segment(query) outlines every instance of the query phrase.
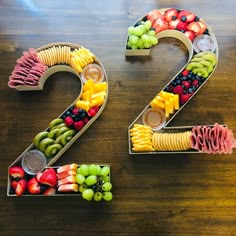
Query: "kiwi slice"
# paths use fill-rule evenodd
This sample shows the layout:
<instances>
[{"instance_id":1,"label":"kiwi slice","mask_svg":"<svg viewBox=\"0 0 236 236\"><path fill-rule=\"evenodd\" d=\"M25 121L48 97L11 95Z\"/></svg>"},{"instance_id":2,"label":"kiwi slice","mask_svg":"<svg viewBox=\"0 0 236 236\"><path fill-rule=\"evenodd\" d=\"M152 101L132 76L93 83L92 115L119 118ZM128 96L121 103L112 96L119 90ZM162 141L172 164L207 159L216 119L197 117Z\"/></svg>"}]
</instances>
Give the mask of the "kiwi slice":
<instances>
[{"instance_id":1,"label":"kiwi slice","mask_svg":"<svg viewBox=\"0 0 236 236\"><path fill-rule=\"evenodd\" d=\"M61 136L61 142L64 147L71 139L72 139L76 132L75 130L70 130L66 132L62 135Z\"/></svg>"},{"instance_id":2,"label":"kiwi slice","mask_svg":"<svg viewBox=\"0 0 236 236\"><path fill-rule=\"evenodd\" d=\"M38 148L41 141L42 140L48 137L48 133L50 132L44 131L39 133L34 137L33 141L34 145Z\"/></svg>"},{"instance_id":3,"label":"kiwi slice","mask_svg":"<svg viewBox=\"0 0 236 236\"><path fill-rule=\"evenodd\" d=\"M56 155L62 148L63 147L59 144L53 144L49 146L48 146L45 151L45 156L49 158L50 158Z\"/></svg>"},{"instance_id":4,"label":"kiwi slice","mask_svg":"<svg viewBox=\"0 0 236 236\"><path fill-rule=\"evenodd\" d=\"M43 152L45 152L45 149L50 145L54 144L54 140L50 138L46 138L42 140L39 145L39 150Z\"/></svg>"}]
</instances>

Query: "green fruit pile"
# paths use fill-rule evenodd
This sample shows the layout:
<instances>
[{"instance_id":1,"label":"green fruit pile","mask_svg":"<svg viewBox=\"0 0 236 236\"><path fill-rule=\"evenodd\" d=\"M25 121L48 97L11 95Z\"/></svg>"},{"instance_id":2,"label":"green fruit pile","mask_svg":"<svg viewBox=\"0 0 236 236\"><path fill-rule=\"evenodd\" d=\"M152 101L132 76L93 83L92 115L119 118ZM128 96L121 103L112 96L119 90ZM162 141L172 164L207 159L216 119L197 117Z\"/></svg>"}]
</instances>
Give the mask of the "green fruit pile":
<instances>
[{"instance_id":1,"label":"green fruit pile","mask_svg":"<svg viewBox=\"0 0 236 236\"><path fill-rule=\"evenodd\" d=\"M55 156L73 137L76 133L76 131L75 130L68 127L66 125L63 120L64 119L57 118L50 122L49 128L48 131L44 131L37 134L34 138L33 142L36 148L39 150L44 153L44 154L47 158L51 158Z\"/></svg>"},{"instance_id":2,"label":"green fruit pile","mask_svg":"<svg viewBox=\"0 0 236 236\"><path fill-rule=\"evenodd\" d=\"M83 198L89 201L93 200L96 201L101 201L102 199L106 201L111 201L113 196L111 192L112 186L110 182L110 167L108 166L102 166L94 164L89 165L83 164L77 169L76 181L79 185L79 190L82 194Z\"/></svg>"},{"instance_id":3,"label":"green fruit pile","mask_svg":"<svg viewBox=\"0 0 236 236\"><path fill-rule=\"evenodd\" d=\"M193 57L188 65L187 64L186 70L192 71L193 73L203 77L206 78L209 76L209 75L213 70L217 62L217 58L215 53L208 51L203 51L205 52L201 52L193 56Z\"/></svg>"}]
</instances>

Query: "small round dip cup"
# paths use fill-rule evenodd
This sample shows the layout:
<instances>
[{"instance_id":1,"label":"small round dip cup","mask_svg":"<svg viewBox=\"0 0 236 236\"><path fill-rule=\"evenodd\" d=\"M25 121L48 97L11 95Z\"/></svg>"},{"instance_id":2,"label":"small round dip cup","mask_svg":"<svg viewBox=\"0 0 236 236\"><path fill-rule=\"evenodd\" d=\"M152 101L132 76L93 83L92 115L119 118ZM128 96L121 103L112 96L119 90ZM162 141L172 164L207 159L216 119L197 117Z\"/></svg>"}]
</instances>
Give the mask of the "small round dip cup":
<instances>
[{"instance_id":1,"label":"small round dip cup","mask_svg":"<svg viewBox=\"0 0 236 236\"><path fill-rule=\"evenodd\" d=\"M34 175L41 171L45 168L46 164L46 159L43 153L37 150L31 150L27 152L23 155L23 156L21 164L22 164L22 168L26 171L25 172L31 175Z\"/></svg>"},{"instance_id":2,"label":"small round dip cup","mask_svg":"<svg viewBox=\"0 0 236 236\"><path fill-rule=\"evenodd\" d=\"M143 124L148 126L152 128L152 130L158 130L162 128L165 125L166 121L165 115L163 111L161 109L155 108L149 108L143 113L142 118Z\"/></svg>"},{"instance_id":3,"label":"small round dip cup","mask_svg":"<svg viewBox=\"0 0 236 236\"><path fill-rule=\"evenodd\" d=\"M202 51L210 51L214 52L216 46L214 40L209 35L203 34L198 36L194 39L193 44L193 46L194 50L198 53Z\"/></svg>"},{"instance_id":4,"label":"small round dip cup","mask_svg":"<svg viewBox=\"0 0 236 236\"><path fill-rule=\"evenodd\" d=\"M84 68L82 73L81 76L84 83L88 82L86 81L90 79L95 83L98 83L102 81L104 77L104 72L101 66L100 66L96 64L90 64L88 65Z\"/></svg>"}]
</instances>

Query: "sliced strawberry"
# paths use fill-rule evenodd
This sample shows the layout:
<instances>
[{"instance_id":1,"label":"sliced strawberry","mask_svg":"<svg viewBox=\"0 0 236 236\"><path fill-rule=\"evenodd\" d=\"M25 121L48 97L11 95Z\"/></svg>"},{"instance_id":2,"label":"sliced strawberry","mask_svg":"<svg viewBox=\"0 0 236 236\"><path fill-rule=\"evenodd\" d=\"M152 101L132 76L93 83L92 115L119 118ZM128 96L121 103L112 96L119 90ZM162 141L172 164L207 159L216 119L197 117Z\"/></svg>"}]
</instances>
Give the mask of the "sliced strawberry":
<instances>
[{"instance_id":1,"label":"sliced strawberry","mask_svg":"<svg viewBox=\"0 0 236 236\"><path fill-rule=\"evenodd\" d=\"M201 27L199 23L197 22L192 22L187 25L187 30L193 31L195 34L195 35L199 35L199 34L201 31Z\"/></svg>"},{"instance_id":2,"label":"sliced strawberry","mask_svg":"<svg viewBox=\"0 0 236 236\"><path fill-rule=\"evenodd\" d=\"M159 18L153 22L152 27L153 28L155 29L156 34L164 30L168 29L168 26L166 22L160 18Z\"/></svg>"},{"instance_id":3,"label":"sliced strawberry","mask_svg":"<svg viewBox=\"0 0 236 236\"><path fill-rule=\"evenodd\" d=\"M28 188L29 193L34 194L40 194L41 188L40 190L40 186L36 178L34 178L36 177L32 178L28 181L27 186L27 190Z\"/></svg>"},{"instance_id":4,"label":"sliced strawberry","mask_svg":"<svg viewBox=\"0 0 236 236\"><path fill-rule=\"evenodd\" d=\"M46 169L42 174L39 180L39 183L44 184L49 186L54 187L57 185L57 179L56 170L55 172L54 168L48 168L50 169Z\"/></svg>"},{"instance_id":5,"label":"sliced strawberry","mask_svg":"<svg viewBox=\"0 0 236 236\"><path fill-rule=\"evenodd\" d=\"M21 179L18 183L15 190L16 195L19 196L23 195L27 187L27 183L25 179Z\"/></svg>"},{"instance_id":6,"label":"sliced strawberry","mask_svg":"<svg viewBox=\"0 0 236 236\"><path fill-rule=\"evenodd\" d=\"M176 28L179 30L186 30L187 24L186 22L180 21L178 22L180 23L178 23Z\"/></svg>"},{"instance_id":7,"label":"sliced strawberry","mask_svg":"<svg viewBox=\"0 0 236 236\"><path fill-rule=\"evenodd\" d=\"M174 8L170 8L172 9L169 9L165 12L164 17L165 21L168 22L172 21L173 20L177 19L178 15L178 10Z\"/></svg>"},{"instance_id":8,"label":"sliced strawberry","mask_svg":"<svg viewBox=\"0 0 236 236\"><path fill-rule=\"evenodd\" d=\"M56 189L54 187L50 187L48 188L47 188L43 194L44 195L46 196L53 195L56 193Z\"/></svg>"},{"instance_id":9,"label":"sliced strawberry","mask_svg":"<svg viewBox=\"0 0 236 236\"><path fill-rule=\"evenodd\" d=\"M206 24L202 21L201 20L197 22L200 26L201 30L199 33L199 35L203 34L206 30L207 28Z\"/></svg>"},{"instance_id":10,"label":"sliced strawberry","mask_svg":"<svg viewBox=\"0 0 236 236\"><path fill-rule=\"evenodd\" d=\"M194 13L189 13L191 14L186 15L186 22L189 23L194 21L196 16Z\"/></svg>"},{"instance_id":11,"label":"sliced strawberry","mask_svg":"<svg viewBox=\"0 0 236 236\"><path fill-rule=\"evenodd\" d=\"M184 34L191 40L189 41L193 41L195 37L195 35L193 31L189 30L185 31Z\"/></svg>"},{"instance_id":12,"label":"sliced strawberry","mask_svg":"<svg viewBox=\"0 0 236 236\"><path fill-rule=\"evenodd\" d=\"M153 23L156 19L161 18L163 21L164 19L164 17L161 11L157 10L153 10L149 12L146 17L147 17L147 20L149 20Z\"/></svg>"},{"instance_id":13,"label":"sliced strawberry","mask_svg":"<svg viewBox=\"0 0 236 236\"><path fill-rule=\"evenodd\" d=\"M20 178L20 179L24 178L25 173L22 167L18 166L13 166L9 168L9 175L13 177L14 178Z\"/></svg>"},{"instance_id":14,"label":"sliced strawberry","mask_svg":"<svg viewBox=\"0 0 236 236\"><path fill-rule=\"evenodd\" d=\"M38 172L36 176L37 181L39 182L41 175L42 177L42 172Z\"/></svg>"},{"instance_id":15,"label":"sliced strawberry","mask_svg":"<svg viewBox=\"0 0 236 236\"><path fill-rule=\"evenodd\" d=\"M71 164L70 164L62 166L57 169L57 173L59 173L70 170L74 170L77 171L78 165L75 163Z\"/></svg>"},{"instance_id":16,"label":"sliced strawberry","mask_svg":"<svg viewBox=\"0 0 236 236\"><path fill-rule=\"evenodd\" d=\"M176 29L178 24L180 21L179 19L175 19L177 20L173 20L169 22L168 28L171 29Z\"/></svg>"},{"instance_id":17,"label":"sliced strawberry","mask_svg":"<svg viewBox=\"0 0 236 236\"><path fill-rule=\"evenodd\" d=\"M178 19L181 20L183 16L184 17L185 15L186 19L188 15L192 14L192 13L186 10L181 10L178 15Z\"/></svg>"},{"instance_id":18,"label":"sliced strawberry","mask_svg":"<svg viewBox=\"0 0 236 236\"><path fill-rule=\"evenodd\" d=\"M58 186L65 184L69 184L76 183L76 180L74 175L70 175L72 176L68 176L58 181Z\"/></svg>"},{"instance_id":19,"label":"sliced strawberry","mask_svg":"<svg viewBox=\"0 0 236 236\"><path fill-rule=\"evenodd\" d=\"M11 183L11 187L15 190L19 181L15 180L14 179Z\"/></svg>"}]
</instances>

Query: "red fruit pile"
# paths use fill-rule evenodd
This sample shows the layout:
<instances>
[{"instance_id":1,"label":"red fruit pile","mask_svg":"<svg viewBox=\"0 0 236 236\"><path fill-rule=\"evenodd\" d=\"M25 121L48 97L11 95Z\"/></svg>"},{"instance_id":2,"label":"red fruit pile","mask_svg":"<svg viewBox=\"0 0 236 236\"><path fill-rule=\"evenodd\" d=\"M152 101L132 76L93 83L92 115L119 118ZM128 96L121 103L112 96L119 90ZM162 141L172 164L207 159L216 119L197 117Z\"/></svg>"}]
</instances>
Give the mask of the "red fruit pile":
<instances>
[{"instance_id":1,"label":"red fruit pile","mask_svg":"<svg viewBox=\"0 0 236 236\"><path fill-rule=\"evenodd\" d=\"M50 168L46 169L42 172L40 172L35 176L27 176L25 172L21 166L13 166L9 168L9 172L11 184L11 192L17 194L15 195L20 196L24 194L30 194L35 195L40 194L47 195L51 195L56 193L56 189L57 183L58 182L56 172L54 168Z\"/></svg>"},{"instance_id":2,"label":"red fruit pile","mask_svg":"<svg viewBox=\"0 0 236 236\"><path fill-rule=\"evenodd\" d=\"M191 41L193 41L195 37L202 34L206 31L207 27L204 21L203 21L195 14L189 11L185 10L180 10L175 8L171 8L164 12L160 10L153 10L147 14L146 18L152 22L152 28L154 28L157 34L158 33L167 29L173 29L178 30L185 34Z\"/></svg>"}]
</instances>

